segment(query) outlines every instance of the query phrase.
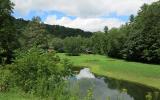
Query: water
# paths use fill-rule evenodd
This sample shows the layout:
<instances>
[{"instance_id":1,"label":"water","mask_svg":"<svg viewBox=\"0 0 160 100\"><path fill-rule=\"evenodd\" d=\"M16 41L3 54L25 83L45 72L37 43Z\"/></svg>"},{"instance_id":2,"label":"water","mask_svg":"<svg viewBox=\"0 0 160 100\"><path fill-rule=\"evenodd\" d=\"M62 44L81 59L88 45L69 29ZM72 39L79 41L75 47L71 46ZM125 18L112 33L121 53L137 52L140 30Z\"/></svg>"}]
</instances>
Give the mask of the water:
<instances>
[{"instance_id":1,"label":"water","mask_svg":"<svg viewBox=\"0 0 160 100\"><path fill-rule=\"evenodd\" d=\"M146 96L148 92L151 92L151 94L153 97L153 99L151 100L160 100L160 97L158 96L160 91L155 89L151 88L138 84L128 82L120 80L117 80L105 77L96 77L92 74L88 68L83 68L85 69L80 70L79 74L75 76L75 79L71 79L72 87L78 87L78 88L80 92L80 97L82 97L81 99L83 100L83 97L87 95L88 92L86 91L91 90L93 95L93 100L107 100L107 98L111 98L108 100L146 100Z\"/></svg>"},{"instance_id":2,"label":"water","mask_svg":"<svg viewBox=\"0 0 160 100\"><path fill-rule=\"evenodd\" d=\"M85 68L79 71L81 72L77 75L76 76L77 79L89 78L93 78L94 80L95 76L91 73L89 68Z\"/></svg>"}]
</instances>

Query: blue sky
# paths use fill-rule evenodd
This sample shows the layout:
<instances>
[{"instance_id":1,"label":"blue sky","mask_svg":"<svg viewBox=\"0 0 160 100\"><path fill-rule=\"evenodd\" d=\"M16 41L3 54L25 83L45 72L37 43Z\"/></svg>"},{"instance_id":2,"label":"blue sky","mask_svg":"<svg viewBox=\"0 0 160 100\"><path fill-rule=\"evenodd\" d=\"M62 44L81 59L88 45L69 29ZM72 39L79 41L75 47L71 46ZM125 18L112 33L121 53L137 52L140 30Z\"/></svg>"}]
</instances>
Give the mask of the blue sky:
<instances>
[{"instance_id":1,"label":"blue sky","mask_svg":"<svg viewBox=\"0 0 160 100\"><path fill-rule=\"evenodd\" d=\"M18 11L14 11L13 16L17 18L22 18L27 20L31 20L34 16L40 16L43 22L44 21L45 21L46 18L51 15L56 15L57 19L60 19L65 16L66 17L67 17L73 20L77 18L76 16L68 16L67 14L60 12L56 11L42 12L38 13L37 11L31 11L27 14L25 15L21 15ZM126 22L129 20L129 16L127 15L119 16L114 13L112 14L111 14L107 16L101 16L98 18L105 18L103 19L112 18L116 18Z\"/></svg>"},{"instance_id":2,"label":"blue sky","mask_svg":"<svg viewBox=\"0 0 160 100\"><path fill-rule=\"evenodd\" d=\"M15 4L13 16L17 18L22 18L28 20L32 19L33 16L40 16L43 22L47 24L58 25L60 25L73 28L78 28L82 29L86 31L103 31L104 26L108 26L110 28L115 27L119 27L123 24L127 22L129 20L129 16L132 14L136 15L141 6L145 3L149 4L157 0L10 0Z\"/></svg>"},{"instance_id":3,"label":"blue sky","mask_svg":"<svg viewBox=\"0 0 160 100\"><path fill-rule=\"evenodd\" d=\"M44 21L45 21L46 18L50 15L56 15L57 17L57 19L59 19L65 16L69 17L69 18L73 19L74 16L68 16L64 13L56 11L51 11L45 12L47 11L43 12L39 12L31 10L30 12L25 15L20 15L22 14L17 11L14 11L13 16L15 16L17 18L22 17L27 20L31 20L34 16L40 16L43 22Z\"/></svg>"}]
</instances>

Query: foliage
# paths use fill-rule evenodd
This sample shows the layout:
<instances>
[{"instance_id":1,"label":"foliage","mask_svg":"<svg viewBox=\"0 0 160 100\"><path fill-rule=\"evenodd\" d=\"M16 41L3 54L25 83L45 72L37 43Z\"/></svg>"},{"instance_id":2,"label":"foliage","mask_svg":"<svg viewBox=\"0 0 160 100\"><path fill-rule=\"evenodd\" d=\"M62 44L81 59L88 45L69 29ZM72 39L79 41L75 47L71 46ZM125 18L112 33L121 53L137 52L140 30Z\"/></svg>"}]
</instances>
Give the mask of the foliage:
<instances>
[{"instance_id":1,"label":"foliage","mask_svg":"<svg viewBox=\"0 0 160 100\"><path fill-rule=\"evenodd\" d=\"M104 28L104 32L107 34L109 29L106 25Z\"/></svg>"},{"instance_id":2,"label":"foliage","mask_svg":"<svg viewBox=\"0 0 160 100\"><path fill-rule=\"evenodd\" d=\"M110 30L109 31L107 35L107 45L106 43L107 47L107 50L106 48L107 54L108 56L118 58L122 58L122 55L121 50L122 50L124 46L123 46L126 40L127 33L126 32L126 27L128 26L122 26L121 28L117 29L118 28L113 28Z\"/></svg>"},{"instance_id":3,"label":"foliage","mask_svg":"<svg viewBox=\"0 0 160 100\"><path fill-rule=\"evenodd\" d=\"M105 34L101 32L96 32L98 33L93 33L95 34L91 37L92 45L92 51L97 54L106 54L106 45L107 47L106 42L107 42L106 35Z\"/></svg>"},{"instance_id":4,"label":"foliage","mask_svg":"<svg viewBox=\"0 0 160 100\"><path fill-rule=\"evenodd\" d=\"M5 57L6 59L6 63L11 63L12 55L13 52L11 52L19 46L18 40L17 42L17 37L16 28L14 27L13 18L11 15L14 4L9 0L0 0L0 10L1 8L0 13L0 63L2 62L2 58Z\"/></svg>"},{"instance_id":5,"label":"foliage","mask_svg":"<svg viewBox=\"0 0 160 100\"><path fill-rule=\"evenodd\" d=\"M138 16L136 16L131 25L132 27L130 31L129 37L128 38L125 44L124 53L124 57L129 60L132 60L151 63L159 63L160 57L160 37L160 21L159 17L160 9L160 1L159 1L154 3L150 5L148 5L146 4L142 6L140 11L138 12Z\"/></svg>"},{"instance_id":6,"label":"foliage","mask_svg":"<svg viewBox=\"0 0 160 100\"><path fill-rule=\"evenodd\" d=\"M59 52L63 53L64 51L64 40L59 38L53 38L50 42L51 46L50 47L58 52Z\"/></svg>"},{"instance_id":7,"label":"foliage","mask_svg":"<svg viewBox=\"0 0 160 100\"><path fill-rule=\"evenodd\" d=\"M57 87L62 81L63 83L63 78L67 77L67 76L71 75L71 72L69 68L72 65L65 61L66 62L64 62L59 59L59 57L55 56L55 53L53 52L47 52L37 48L32 48L29 50L24 52L18 53L17 52L17 56L12 65L11 71L13 74L14 81L18 87L21 87L25 92L29 92L33 93L38 94L41 96L46 96L53 92L56 86Z\"/></svg>"},{"instance_id":8,"label":"foliage","mask_svg":"<svg viewBox=\"0 0 160 100\"><path fill-rule=\"evenodd\" d=\"M47 32L41 23L41 19L38 17L33 17L32 21L28 23L28 24L24 30L21 37L23 38L20 38L22 47L24 46L28 48L35 46L45 49L50 48L48 47L48 43L49 35L48 37Z\"/></svg>"},{"instance_id":9,"label":"foliage","mask_svg":"<svg viewBox=\"0 0 160 100\"><path fill-rule=\"evenodd\" d=\"M80 36L78 37L68 37L64 39L64 48L66 53L68 53L68 55L72 55L77 56L81 53L82 49L81 50L82 41L83 41L81 37Z\"/></svg>"}]
</instances>

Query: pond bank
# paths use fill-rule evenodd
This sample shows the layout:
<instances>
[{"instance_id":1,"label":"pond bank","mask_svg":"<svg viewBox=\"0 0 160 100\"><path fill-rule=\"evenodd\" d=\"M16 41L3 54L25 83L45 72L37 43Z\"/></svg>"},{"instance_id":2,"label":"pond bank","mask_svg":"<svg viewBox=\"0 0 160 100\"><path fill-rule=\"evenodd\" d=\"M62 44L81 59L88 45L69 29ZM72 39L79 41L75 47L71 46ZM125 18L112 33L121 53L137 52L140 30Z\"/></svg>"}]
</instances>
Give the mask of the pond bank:
<instances>
[{"instance_id":1,"label":"pond bank","mask_svg":"<svg viewBox=\"0 0 160 100\"><path fill-rule=\"evenodd\" d=\"M160 100L160 92L159 90L144 86L144 85L137 84L130 82L119 80L118 80L111 78L100 76L96 75L96 77L93 73L92 74L88 68L84 68L80 69L80 70L76 68L71 69L74 70L79 70L79 71L78 75L76 72L75 75L78 80L72 81L72 83L77 83L71 86L78 86L81 92L80 92L83 98L85 93L86 94L88 89L92 88L93 98L96 100L106 100L107 96L108 98L109 96L110 100L120 100L116 98L123 98L123 100L149 100L147 99L146 99L146 95L150 94L150 95L153 99L154 100ZM78 77L81 76L81 78Z\"/></svg>"},{"instance_id":2,"label":"pond bank","mask_svg":"<svg viewBox=\"0 0 160 100\"><path fill-rule=\"evenodd\" d=\"M122 60L109 58L109 57L98 55L87 55L83 54L80 56L66 56L65 54L61 53L57 54L62 58L66 58L70 60L73 64L74 65L78 67L82 66L87 67L85 66L89 67L94 74L102 76L109 77L120 80L123 80L131 82L138 84L147 86L153 88L159 89L160 91L160 65L145 64L141 63L133 62L129 62Z\"/></svg>"},{"instance_id":3,"label":"pond bank","mask_svg":"<svg viewBox=\"0 0 160 100\"><path fill-rule=\"evenodd\" d=\"M123 83L126 82L124 83L134 84L141 87L146 87L151 90L159 91L160 93L160 89L157 88L152 86L149 86L145 84L140 83L127 80L121 79L116 78L104 75L98 74L92 71L91 72L97 77L102 77L113 80L120 81ZM77 74L81 69L86 68L88 67L86 66L77 66L71 69L74 70L76 73Z\"/></svg>"}]
</instances>

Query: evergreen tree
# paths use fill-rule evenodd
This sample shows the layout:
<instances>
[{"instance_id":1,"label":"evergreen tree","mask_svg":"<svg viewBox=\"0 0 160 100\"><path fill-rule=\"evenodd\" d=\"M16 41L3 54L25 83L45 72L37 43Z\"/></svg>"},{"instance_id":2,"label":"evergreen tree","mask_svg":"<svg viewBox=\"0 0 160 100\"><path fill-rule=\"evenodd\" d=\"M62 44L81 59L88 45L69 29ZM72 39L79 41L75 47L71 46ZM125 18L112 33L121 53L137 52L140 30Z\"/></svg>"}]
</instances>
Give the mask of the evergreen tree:
<instances>
[{"instance_id":1,"label":"evergreen tree","mask_svg":"<svg viewBox=\"0 0 160 100\"><path fill-rule=\"evenodd\" d=\"M0 62L3 61L6 63L10 63L12 58L13 50L17 48L18 47L17 34L16 30L14 26L14 19L11 15L14 4L9 0L0 0L0 50L1 48L0 55ZM3 60L4 58L5 60L5 61Z\"/></svg>"}]
</instances>

